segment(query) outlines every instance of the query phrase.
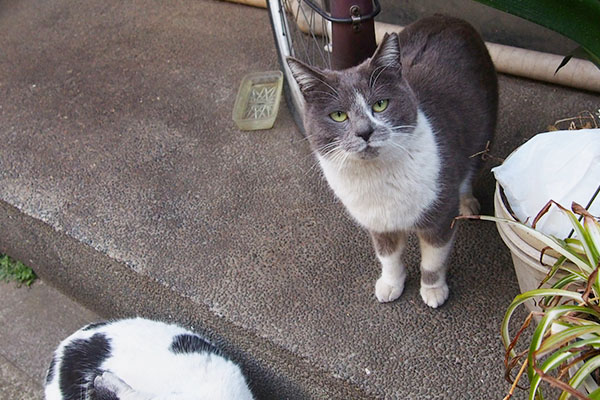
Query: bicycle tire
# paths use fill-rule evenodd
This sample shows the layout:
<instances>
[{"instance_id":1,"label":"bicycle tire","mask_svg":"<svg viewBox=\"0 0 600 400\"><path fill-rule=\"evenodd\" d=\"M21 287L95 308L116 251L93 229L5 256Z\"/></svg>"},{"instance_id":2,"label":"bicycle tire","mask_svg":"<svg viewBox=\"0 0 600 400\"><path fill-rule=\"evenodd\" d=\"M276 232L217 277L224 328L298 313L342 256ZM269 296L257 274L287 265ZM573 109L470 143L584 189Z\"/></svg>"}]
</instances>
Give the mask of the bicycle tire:
<instances>
[{"instance_id":1,"label":"bicycle tire","mask_svg":"<svg viewBox=\"0 0 600 400\"><path fill-rule=\"evenodd\" d=\"M267 4L272 31L280 65L284 76L284 94L287 104L296 124L302 133L305 134L302 118L304 107L304 99L286 61L286 57L293 56L309 65L324 68L331 68L330 47L330 24L312 10L304 6L301 0L268 0Z\"/></svg>"}]
</instances>

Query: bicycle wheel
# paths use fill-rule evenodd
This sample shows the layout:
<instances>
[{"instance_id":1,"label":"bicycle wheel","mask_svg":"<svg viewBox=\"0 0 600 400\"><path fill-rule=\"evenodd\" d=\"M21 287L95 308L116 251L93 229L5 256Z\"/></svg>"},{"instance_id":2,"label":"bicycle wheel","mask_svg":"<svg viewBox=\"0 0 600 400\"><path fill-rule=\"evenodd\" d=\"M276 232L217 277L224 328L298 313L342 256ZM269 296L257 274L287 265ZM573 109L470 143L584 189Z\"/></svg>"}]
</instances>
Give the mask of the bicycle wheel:
<instances>
[{"instance_id":1,"label":"bicycle wheel","mask_svg":"<svg viewBox=\"0 0 600 400\"><path fill-rule=\"evenodd\" d=\"M292 56L310 65L325 68L331 68L331 23L324 19L312 9L306 6L302 0L268 0L268 6L270 19L280 64L285 77L285 95L287 104L298 127L304 133L302 118L304 107L304 100L297 84L285 60L286 56ZM327 5L321 0L317 2L325 10Z\"/></svg>"}]
</instances>

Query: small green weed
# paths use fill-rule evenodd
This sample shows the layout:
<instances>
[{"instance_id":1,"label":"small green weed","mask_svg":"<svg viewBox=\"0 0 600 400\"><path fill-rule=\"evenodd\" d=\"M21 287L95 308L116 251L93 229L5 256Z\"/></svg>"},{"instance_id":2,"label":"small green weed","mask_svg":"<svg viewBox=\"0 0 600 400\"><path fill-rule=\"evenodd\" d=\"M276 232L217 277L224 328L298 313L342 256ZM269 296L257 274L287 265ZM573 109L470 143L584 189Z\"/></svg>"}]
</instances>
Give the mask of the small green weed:
<instances>
[{"instance_id":1,"label":"small green weed","mask_svg":"<svg viewBox=\"0 0 600 400\"><path fill-rule=\"evenodd\" d=\"M20 285L25 284L23 285L30 286L37 278L35 272L21 262L17 261L6 255L0 253L0 281L16 281Z\"/></svg>"}]
</instances>

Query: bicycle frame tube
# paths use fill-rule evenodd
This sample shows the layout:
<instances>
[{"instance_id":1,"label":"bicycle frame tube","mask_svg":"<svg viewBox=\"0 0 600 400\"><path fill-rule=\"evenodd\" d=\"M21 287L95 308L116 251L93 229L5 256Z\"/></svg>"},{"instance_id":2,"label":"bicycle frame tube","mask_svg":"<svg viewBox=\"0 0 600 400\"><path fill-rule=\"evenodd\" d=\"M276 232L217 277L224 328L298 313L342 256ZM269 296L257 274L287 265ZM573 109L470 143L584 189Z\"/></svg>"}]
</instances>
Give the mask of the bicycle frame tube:
<instances>
[{"instance_id":1,"label":"bicycle frame tube","mask_svg":"<svg viewBox=\"0 0 600 400\"><path fill-rule=\"evenodd\" d=\"M354 21L351 23L344 23L332 22L332 56L331 60L333 69L345 69L359 64L374 53L376 46L374 26L374 21L372 17L365 20L361 20L361 16L370 15L373 11L373 5L372 0L330 0L330 12L332 17L337 18L350 18Z\"/></svg>"}]
</instances>

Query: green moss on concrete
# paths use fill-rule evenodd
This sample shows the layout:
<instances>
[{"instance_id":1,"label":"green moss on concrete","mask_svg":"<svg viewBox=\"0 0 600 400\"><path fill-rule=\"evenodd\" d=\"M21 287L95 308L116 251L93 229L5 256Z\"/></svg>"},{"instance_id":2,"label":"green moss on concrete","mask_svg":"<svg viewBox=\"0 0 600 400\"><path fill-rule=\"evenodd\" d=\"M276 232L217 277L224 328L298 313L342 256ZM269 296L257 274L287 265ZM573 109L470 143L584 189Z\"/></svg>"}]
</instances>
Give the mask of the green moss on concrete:
<instances>
[{"instance_id":1,"label":"green moss on concrete","mask_svg":"<svg viewBox=\"0 0 600 400\"><path fill-rule=\"evenodd\" d=\"M20 285L30 286L37 278L35 272L21 262L13 259L7 255L0 254L0 281L10 282L11 281L16 281Z\"/></svg>"}]
</instances>

